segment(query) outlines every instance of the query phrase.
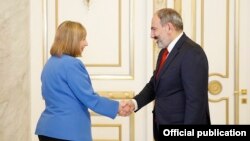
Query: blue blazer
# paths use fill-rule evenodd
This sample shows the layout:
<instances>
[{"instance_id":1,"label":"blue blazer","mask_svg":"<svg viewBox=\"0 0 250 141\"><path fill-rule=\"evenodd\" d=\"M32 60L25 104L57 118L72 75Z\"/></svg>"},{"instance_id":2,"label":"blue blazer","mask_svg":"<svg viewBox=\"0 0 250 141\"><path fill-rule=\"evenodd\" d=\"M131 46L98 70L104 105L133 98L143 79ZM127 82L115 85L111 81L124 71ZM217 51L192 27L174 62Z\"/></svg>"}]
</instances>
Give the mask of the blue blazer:
<instances>
[{"instance_id":1,"label":"blue blazer","mask_svg":"<svg viewBox=\"0 0 250 141\"><path fill-rule=\"evenodd\" d=\"M208 103L208 61L206 56L202 48L197 44L187 37L184 33L178 41L170 53L159 75L158 79L155 79L156 71L149 82L139 94L134 98L137 102L138 106L138 110L153 100L155 100L155 105L153 113L154 120L158 124L210 124L209 108ZM157 66L156 70L158 69L161 56L163 52L161 51L157 62Z\"/></svg>"},{"instance_id":2,"label":"blue blazer","mask_svg":"<svg viewBox=\"0 0 250 141\"><path fill-rule=\"evenodd\" d=\"M119 104L117 101L111 100L100 96L94 92L89 75L85 67L81 61L73 57L66 55L62 55L64 56L58 57L52 56L47 62L43 69L41 77L42 85L42 95L45 101L46 107L41 116L37 124L35 134L73 141L92 141L91 128L91 123L90 114L88 108L99 114L112 118L115 118L118 112Z\"/></svg>"}]
</instances>

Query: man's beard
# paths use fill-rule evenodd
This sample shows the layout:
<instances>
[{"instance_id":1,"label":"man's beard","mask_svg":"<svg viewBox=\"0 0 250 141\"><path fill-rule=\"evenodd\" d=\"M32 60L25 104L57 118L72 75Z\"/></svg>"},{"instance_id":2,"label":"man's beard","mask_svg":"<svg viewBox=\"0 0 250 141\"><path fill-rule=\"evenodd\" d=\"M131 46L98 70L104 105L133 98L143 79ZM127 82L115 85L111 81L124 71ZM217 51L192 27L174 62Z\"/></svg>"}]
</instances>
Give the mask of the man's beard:
<instances>
[{"instance_id":1,"label":"man's beard","mask_svg":"<svg viewBox=\"0 0 250 141\"><path fill-rule=\"evenodd\" d=\"M158 41L157 42L158 47L162 49L162 48L166 48L165 47L162 42Z\"/></svg>"}]
</instances>

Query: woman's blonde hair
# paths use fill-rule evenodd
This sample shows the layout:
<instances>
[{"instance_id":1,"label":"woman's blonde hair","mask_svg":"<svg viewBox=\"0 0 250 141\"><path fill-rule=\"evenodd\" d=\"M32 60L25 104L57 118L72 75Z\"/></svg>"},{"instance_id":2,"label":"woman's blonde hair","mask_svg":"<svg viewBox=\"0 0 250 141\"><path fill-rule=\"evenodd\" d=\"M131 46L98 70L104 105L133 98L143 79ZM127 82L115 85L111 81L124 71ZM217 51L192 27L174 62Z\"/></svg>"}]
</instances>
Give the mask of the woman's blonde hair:
<instances>
[{"instance_id":1,"label":"woman's blonde hair","mask_svg":"<svg viewBox=\"0 0 250 141\"><path fill-rule=\"evenodd\" d=\"M66 54L75 57L81 56L80 43L81 40L85 40L86 38L86 30L83 25L77 22L69 21L63 21L65 22L61 23L57 29L56 34L54 39L54 43L53 43L51 48L50 53L52 56L61 56L62 54Z\"/></svg>"}]
</instances>

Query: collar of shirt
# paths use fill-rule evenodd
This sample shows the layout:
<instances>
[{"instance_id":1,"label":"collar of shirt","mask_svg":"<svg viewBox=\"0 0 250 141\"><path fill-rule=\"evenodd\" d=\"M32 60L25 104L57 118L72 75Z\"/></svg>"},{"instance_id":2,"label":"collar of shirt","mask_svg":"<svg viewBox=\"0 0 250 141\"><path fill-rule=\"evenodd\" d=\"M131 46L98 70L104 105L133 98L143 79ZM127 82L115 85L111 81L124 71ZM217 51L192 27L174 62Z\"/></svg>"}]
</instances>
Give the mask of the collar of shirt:
<instances>
[{"instance_id":1,"label":"collar of shirt","mask_svg":"<svg viewBox=\"0 0 250 141\"><path fill-rule=\"evenodd\" d=\"M169 54L174 47L177 42L183 34L183 32L181 32L169 45L167 48L168 48L168 49Z\"/></svg>"}]
</instances>

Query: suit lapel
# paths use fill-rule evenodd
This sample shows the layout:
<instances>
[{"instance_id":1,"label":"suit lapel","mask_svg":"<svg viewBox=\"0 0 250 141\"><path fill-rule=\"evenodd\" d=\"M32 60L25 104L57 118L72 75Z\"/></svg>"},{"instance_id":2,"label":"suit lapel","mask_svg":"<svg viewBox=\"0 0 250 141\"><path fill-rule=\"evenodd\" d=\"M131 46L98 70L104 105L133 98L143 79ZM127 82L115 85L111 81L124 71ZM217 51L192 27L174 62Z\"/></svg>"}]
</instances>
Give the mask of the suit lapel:
<instances>
[{"instance_id":1,"label":"suit lapel","mask_svg":"<svg viewBox=\"0 0 250 141\"><path fill-rule=\"evenodd\" d=\"M178 54L182 46L182 45L187 38L187 36L185 34L185 32L177 42L172 50L169 54L167 59L164 65L159 73L159 74L158 78L159 77L156 81L156 87L157 89L160 79L161 75L165 72L166 72L166 71L170 65L173 61L174 59ZM157 65L160 65L158 63L157 63ZM157 66L158 69L159 66L158 66Z\"/></svg>"}]
</instances>

